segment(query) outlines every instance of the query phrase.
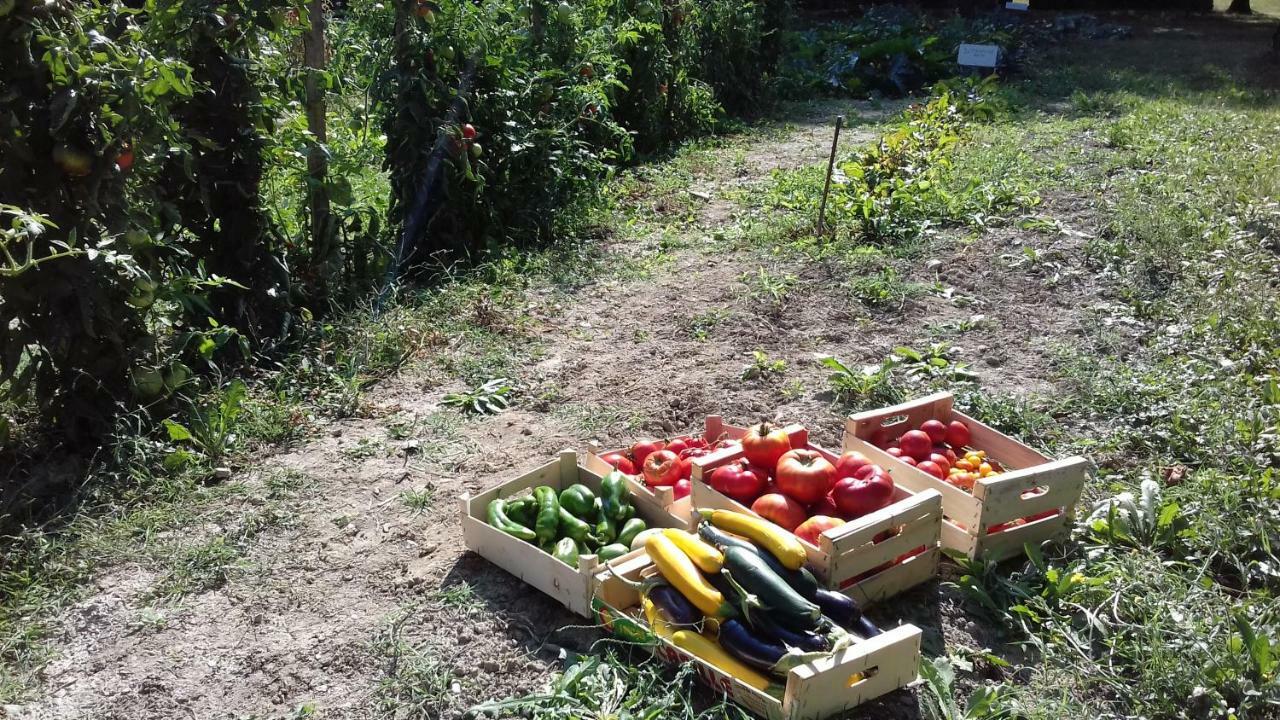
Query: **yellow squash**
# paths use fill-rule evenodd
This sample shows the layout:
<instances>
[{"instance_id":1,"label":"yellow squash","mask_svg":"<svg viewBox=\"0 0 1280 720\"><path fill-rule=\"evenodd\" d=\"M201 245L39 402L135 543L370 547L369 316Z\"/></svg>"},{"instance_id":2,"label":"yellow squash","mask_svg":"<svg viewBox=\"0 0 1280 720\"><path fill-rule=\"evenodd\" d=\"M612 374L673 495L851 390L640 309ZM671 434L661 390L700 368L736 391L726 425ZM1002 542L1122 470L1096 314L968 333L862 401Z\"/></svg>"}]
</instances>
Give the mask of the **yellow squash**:
<instances>
[{"instance_id":1,"label":"yellow squash","mask_svg":"<svg viewBox=\"0 0 1280 720\"><path fill-rule=\"evenodd\" d=\"M725 673L750 686L763 691L769 687L770 682L767 677L728 654L715 642L691 630L678 630L671 637L671 642L676 646Z\"/></svg>"},{"instance_id":2,"label":"yellow squash","mask_svg":"<svg viewBox=\"0 0 1280 720\"><path fill-rule=\"evenodd\" d=\"M668 538L689 557L700 570L706 573L718 573L723 565L724 557L720 551L691 533L680 529L668 528L661 531Z\"/></svg>"},{"instance_id":3,"label":"yellow squash","mask_svg":"<svg viewBox=\"0 0 1280 720\"><path fill-rule=\"evenodd\" d=\"M722 593L709 583L690 559L672 540L662 534L654 534L645 541L645 550L664 578L679 591L696 607L708 617L727 617L733 612Z\"/></svg>"},{"instance_id":4,"label":"yellow squash","mask_svg":"<svg viewBox=\"0 0 1280 720\"><path fill-rule=\"evenodd\" d=\"M760 518L731 511L703 509L699 511L704 519L708 520L718 528L747 538L772 553L785 568L797 570L803 566L807 557L804 547L794 535L779 526Z\"/></svg>"}]
</instances>

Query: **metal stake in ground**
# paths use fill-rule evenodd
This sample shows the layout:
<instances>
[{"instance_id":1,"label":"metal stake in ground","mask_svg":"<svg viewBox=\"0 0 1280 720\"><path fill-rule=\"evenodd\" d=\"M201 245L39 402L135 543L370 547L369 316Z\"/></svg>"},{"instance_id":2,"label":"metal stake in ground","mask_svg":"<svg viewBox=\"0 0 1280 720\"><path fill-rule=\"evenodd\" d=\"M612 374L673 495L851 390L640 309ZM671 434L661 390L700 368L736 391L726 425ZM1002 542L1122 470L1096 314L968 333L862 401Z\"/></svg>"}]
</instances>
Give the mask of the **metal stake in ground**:
<instances>
[{"instance_id":1,"label":"metal stake in ground","mask_svg":"<svg viewBox=\"0 0 1280 720\"><path fill-rule=\"evenodd\" d=\"M820 212L818 220L818 233L821 234L825 233L825 212L838 145L840 133L843 125L844 119L843 114L836 117L834 134L828 164L820 207Z\"/></svg>"}]
</instances>

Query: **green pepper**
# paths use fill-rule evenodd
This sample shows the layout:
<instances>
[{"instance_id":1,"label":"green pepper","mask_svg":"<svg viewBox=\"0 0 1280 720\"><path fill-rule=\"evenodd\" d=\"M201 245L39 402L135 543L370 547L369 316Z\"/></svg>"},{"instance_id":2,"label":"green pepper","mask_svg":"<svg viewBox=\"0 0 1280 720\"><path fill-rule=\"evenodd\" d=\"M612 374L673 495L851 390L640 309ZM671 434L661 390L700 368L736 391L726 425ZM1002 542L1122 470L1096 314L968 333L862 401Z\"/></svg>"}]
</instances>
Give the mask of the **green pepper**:
<instances>
[{"instance_id":1,"label":"green pepper","mask_svg":"<svg viewBox=\"0 0 1280 720\"><path fill-rule=\"evenodd\" d=\"M535 521L535 508L533 500L530 496L521 499L508 502L506 506L506 513L508 518L526 527L532 527Z\"/></svg>"},{"instance_id":2,"label":"green pepper","mask_svg":"<svg viewBox=\"0 0 1280 720\"><path fill-rule=\"evenodd\" d=\"M622 517L620 520L628 521L635 517L635 507L628 502L623 505Z\"/></svg>"},{"instance_id":3,"label":"green pepper","mask_svg":"<svg viewBox=\"0 0 1280 720\"><path fill-rule=\"evenodd\" d=\"M606 562L610 560L624 555L630 551L629 546L619 543L613 543L600 548L596 553L597 557L600 562Z\"/></svg>"},{"instance_id":4,"label":"green pepper","mask_svg":"<svg viewBox=\"0 0 1280 720\"><path fill-rule=\"evenodd\" d=\"M560 507L555 490L548 486L540 486L534 490L534 500L537 511L534 528L539 543L548 543L556 538L560 520Z\"/></svg>"},{"instance_id":5,"label":"green pepper","mask_svg":"<svg viewBox=\"0 0 1280 720\"><path fill-rule=\"evenodd\" d=\"M582 484L573 484L561 492L559 496L560 506L579 518L587 518L591 516L596 498L595 494L586 486Z\"/></svg>"},{"instance_id":6,"label":"green pepper","mask_svg":"<svg viewBox=\"0 0 1280 720\"><path fill-rule=\"evenodd\" d=\"M556 542L552 549L551 554L557 559L573 568L578 569L579 549L577 544L572 538L566 537Z\"/></svg>"},{"instance_id":7,"label":"green pepper","mask_svg":"<svg viewBox=\"0 0 1280 720\"><path fill-rule=\"evenodd\" d=\"M510 519L506 513L506 501L501 499L495 499L487 506L487 522L492 526L512 536L522 540L531 541L539 537L534 531Z\"/></svg>"},{"instance_id":8,"label":"green pepper","mask_svg":"<svg viewBox=\"0 0 1280 720\"><path fill-rule=\"evenodd\" d=\"M632 518L625 523L619 533L617 538L617 542L626 546L630 547L635 537L641 532L648 528L646 524L641 518Z\"/></svg>"},{"instance_id":9,"label":"green pepper","mask_svg":"<svg viewBox=\"0 0 1280 720\"><path fill-rule=\"evenodd\" d=\"M603 478L601 486L602 515L614 520L625 520L626 508L629 504L630 495L627 485L626 475L619 471L615 470Z\"/></svg>"},{"instance_id":10,"label":"green pepper","mask_svg":"<svg viewBox=\"0 0 1280 720\"><path fill-rule=\"evenodd\" d=\"M616 539L618 529L617 522L614 518L602 513L601 519L597 525L595 534L600 543L612 543Z\"/></svg>"},{"instance_id":11,"label":"green pepper","mask_svg":"<svg viewBox=\"0 0 1280 720\"><path fill-rule=\"evenodd\" d=\"M596 540L590 534L592 529L590 525L577 517L561 505L559 509L559 536L568 537L580 543Z\"/></svg>"}]
</instances>

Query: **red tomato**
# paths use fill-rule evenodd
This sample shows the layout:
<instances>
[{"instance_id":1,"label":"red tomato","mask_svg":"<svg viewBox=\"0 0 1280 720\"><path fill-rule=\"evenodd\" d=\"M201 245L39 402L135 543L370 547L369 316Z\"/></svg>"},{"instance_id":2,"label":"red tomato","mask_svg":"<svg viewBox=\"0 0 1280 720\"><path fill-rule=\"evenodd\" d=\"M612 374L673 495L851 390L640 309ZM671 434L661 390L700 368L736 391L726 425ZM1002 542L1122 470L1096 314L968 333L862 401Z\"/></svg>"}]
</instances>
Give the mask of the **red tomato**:
<instances>
[{"instance_id":1,"label":"red tomato","mask_svg":"<svg viewBox=\"0 0 1280 720\"><path fill-rule=\"evenodd\" d=\"M700 457L704 457L710 454L710 451L704 448L691 447L685 449L679 453L680 465L680 477L683 479L691 479L692 463L693 458Z\"/></svg>"},{"instance_id":2,"label":"red tomato","mask_svg":"<svg viewBox=\"0 0 1280 720\"><path fill-rule=\"evenodd\" d=\"M912 457L907 455L903 455L902 457L898 458L900 461L913 467L917 465L917 461Z\"/></svg>"},{"instance_id":3,"label":"red tomato","mask_svg":"<svg viewBox=\"0 0 1280 720\"><path fill-rule=\"evenodd\" d=\"M719 467L712 471L707 483L714 489L744 504L750 504L764 491L767 481L766 475L757 468L753 467L745 460L740 460Z\"/></svg>"},{"instance_id":4,"label":"red tomato","mask_svg":"<svg viewBox=\"0 0 1280 720\"><path fill-rule=\"evenodd\" d=\"M785 453L777 463L776 480L779 490L802 503L809 504L816 502L830 491L835 475L835 467L817 451L806 449L794 449Z\"/></svg>"},{"instance_id":5,"label":"red tomato","mask_svg":"<svg viewBox=\"0 0 1280 720\"><path fill-rule=\"evenodd\" d=\"M873 474L866 479L846 478L837 481L831 492L832 497L842 516L848 519L857 518L887 506L892 500L894 489L893 480L887 475Z\"/></svg>"},{"instance_id":6,"label":"red tomato","mask_svg":"<svg viewBox=\"0 0 1280 720\"><path fill-rule=\"evenodd\" d=\"M875 464L871 464L862 467L855 471L853 477L860 479L868 479L874 475L887 474L887 472L880 466Z\"/></svg>"},{"instance_id":7,"label":"red tomato","mask_svg":"<svg viewBox=\"0 0 1280 720\"><path fill-rule=\"evenodd\" d=\"M871 463L867 457L858 451L850 451L841 455L835 465L835 475L837 478L853 476L858 469Z\"/></svg>"},{"instance_id":8,"label":"red tomato","mask_svg":"<svg viewBox=\"0 0 1280 720\"><path fill-rule=\"evenodd\" d=\"M919 430L911 430L903 434L899 439L899 444L904 454L909 455L919 461L926 460L932 451L933 440L926 432Z\"/></svg>"},{"instance_id":9,"label":"red tomato","mask_svg":"<svg viewBox=\"0 0 1280 720\"><path fill-rule=\"evenodd\" d=\"M677 437L667 441L664 449L668 450L678 455L690 447L689 439L686 437Z\"/></svg>"},{"instance_id":10,"label":"red tomato","mask_svg":"<svg viewBox=\"0 0 1280 720\"><path fill-rule=\"evenodd\" d=\"M820 546L819 536L826 530L843 525L845 521L836 517L824 515L814 515L805 520L793 531L796 536L814 546Z\"/></svg>"},{"instance_id":11,"label":"red tomato","mask_svg":"<svg viewBox=\"0 0 1280 720\"><path fill-rule=\"evenodd\" d=\"M462 134L463 138L469 140L473 139L478 135L475 127L469 123L462 126Z\"/></svg>"},{"instance_id":12,"label":"red tomato","mask_svg":"<svg viewBox=\"0 0 1280 720\"><path fill-rule=\"evenodd\" d=\"M134 166L135 156L131 144L125 142L122 146L116 158L116 166L123 172L127 172Z\"/></svg>"},{"instance_id":13,"label":"red tomato","mask_svg":"<svg viewBox=\"0 0 1280 720\"><path fill-rule=\"evenodd\" d=\"M932 453L944 456L948 461L949 466L954 465L958 457L952 449L944 445L934 445Z\"/></svg>"},{"instance_id":14,"label":"red tomato","mask_svg":"<svg viewBox=\"0 0 1280 720\"><path fill-rule=\"evenodd\" d=\"M905 456L905 454L900 447L893 446L886 449L885 452L890 455L894 457L901 458Z\"/></svg>"},{"instance_id":15,"label":"red tomato","mask_svg":"<svg viewBox=\"0 0 1280 720\"><path fill-rule=\"evenodd\" d=\"M939 466L943 471L945 473L949 472L951 467L951 463L945 456L935 452L930 454L928 461L929 461Z\"/></svg>"},{"instance_id":16,"label":"red tomato","mask_svg":"<svg viewBox=\"0 0 1280 720\"><path fill-rule=\"evenodd\" d=\"M829 493L815 503L810 508L810 516L840 516L840 511Z\"/></svg>"},{"instance_id":17,"label":"red tomato","mask_svg":"<svg viewBox=\"0 0 1280 720\"><path fill-rule=\"evenodd\" d=\"M635 443L631 448L630 453L636 466L642 467L649 454L653 452L664 448L663 441L649 440Z\"/></svg>"},{"instance_id":18,"label":"red tomato","mask_svg":"<svg viewBox=\"0 0 1280 720\"><path fill-rule=\"evenodd\" d=\"M761 496L752 503L751 508L753 512L789 531L793 531L809 517L802 504L787 495L780 493L769 493Z\"/></svg>"},{"instance_id":19,"label":"red tomato","mask_svg":"<svg viewBox=\"0 0 1280 720\"><path fill-rule=\"evenodd\" d=\"M673 485L674 495L674 499L678 500L687 497L691 494L691 484L690 480L682 478Z\"/></svg>"},{"instance_id":20,"label":"red tomato","mask_svg":"<svg viewBox=\"0 0 1280 720\"><path fill-rule=\"evenodd\" d=\"M931 419L921 423L920 430L926 433L931 439L933 443L941 443L945 441L948 429L946 424L936 419Z\"/></svg>"},{"instance_id":21,"label":"red tomato","mask_svg":"<svg viewBox=\"0 0 1280 720\"><path fill-rule=\"evenodd\" d=\"M602 456L600 458L618 470L629 475L637 475L636 465L627 451L613 451Z\"/></svg>"},{"instance_id":22,"label":"red tomato","mask_svg":"<svg viewBox=\"0 0 1280 720\"><path fill-rule=\"evenodd\" d=\"M883 426L873 431L867 439L869 443L881 449L885 449L890 447L892 441L888 436L887 430Z\"/></svg>"},{"instance_id":23,"label":"red tomato","mask_svg":"<svg viewBox=\"0 0 1280 720\"><path fill-rule=\"evenodd\" d=\"M648 455L643 464L643 473L646 484L653 486L671 486L679 479L680 469L679 457L667 450L656 450Z\"/></svg>"},{"instance_id":24,"label":"red tomato","mask_svg":"<svg viewBox=\"0 0 1280 720\"><path fill-rule=\"evenodd\" d=\"M780 458L791 449L790 438L782 428L765 422L749 427L741 442L745 457L753 464L771 473L775 472Z\"/></svg>"},{"instance_id":25,"label":"red tomato","mask_svg":"<svg viewBox=\"0 0 1280 720\"><path fill-rule=\"evenodd\" d=\"M700 448L705 449L709 448L709 444L706 439L700 436L695 436L688 439L689 446L692 448Z\"/></svg>"},{"instance_id":26,"label":"red tomato","mask_svg":"<svg viewBox=\"0 0 1280 720\"><path fill-rule=\"evenodd\" d=\"M946 471L938 464L930 460L927 460L917 463L916 468L939 479L946 479L947 475Z\"/></svg>"},{"instance_id":27,"label":"red tomato","mask_svg":"<svg viewBox=\"0 0 1280 720\"><path fill-rule=\"evenodd\" d=\"M952 420L947 427L946 440L947 444L956 449L961 449L968 446L971 440L969 428L961 421L957 420Z\"/></svg>"}]
</instances>

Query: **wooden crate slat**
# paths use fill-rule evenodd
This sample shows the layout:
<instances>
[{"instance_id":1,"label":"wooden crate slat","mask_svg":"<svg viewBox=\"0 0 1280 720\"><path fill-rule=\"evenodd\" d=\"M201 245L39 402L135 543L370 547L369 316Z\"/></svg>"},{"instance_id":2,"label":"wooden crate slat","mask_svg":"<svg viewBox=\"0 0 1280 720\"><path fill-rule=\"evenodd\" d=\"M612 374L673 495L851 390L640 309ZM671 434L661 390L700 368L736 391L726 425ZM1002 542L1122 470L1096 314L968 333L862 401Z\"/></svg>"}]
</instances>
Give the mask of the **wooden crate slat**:
<instances>
[{"instance_id":1,"label":"wooden crate slat","mask_svg":"<svg viewBox=\"0 0 1280 720\"><path fill-rule=\"evenodd\" d=\"M916 428L927 419L949 417L953 407L953 395L948 392L939 392L890 407L857 413L849 418L850 429L855 436L863 440L870 440L878 430L883 429L887 437L895 438L905 430ZM885 423L896 418L902 418L893 422Z\"/></svg>"},{"instance_id":2,"label":"wooden crate slat","mask_svg":"<svg viewBox=\"0 0 1280 720\"><path fill-rule=\"evenodd\" d=\"M1037 545L1044 540L1067 530L1072 520L1066 516L1054 516L1023 525L1011 527L995 533L988 533L975 541L976 551L991 560L998 561L1021 555L1025 544Z\"/></svg>"},{"instance_id":3,"label":"wooden crate slat","mask_svg":"<svg viewBox=\"0 0 1280 720\"><path fill-rule=\"evenodd\" d=\"M986 451L988 455L997 460L1008 468L1018 469L1029 468L1049 462L1049 458L1022 443L959 411L953 411L951 419L958 419L968 425L971 435L970 447Z\"/></svg>"},{"instance_id":4,"label":"wooden crate slat","mask_svg":"<svg viewBox=\"0 0 1280 720\"><path fill-rule=\"evenodd\" d=\"M854 645L836 656L798 667L791 671L783 701L783 716L789 720L801 720L834 716L915 681L918 671L921 630L912 625L903 625ZM855 682L854 674L867 676Z\"/></svg>"},{"instance_id":5,"label":"wooden crate slat","mask_svg":"<svg viewBox=\"0 0 1280 720\"><path fill-rule=\"evenodd\" d=\"M974 489L974 497L983 503L985 510L977 529L979 534L996 525L1053 509L1065 508L1066 513L1072 514L1083 488L1088 462L1078 456L1052 462L1037 468L1015 471L977 480ZM1039 488L1045 488L1043 493L1023 497L1024 493Z\"/></svg>"},{"instance_id":6,"label":"wooden crate slat","mask_svg":"<svg viewBox=\"0 0 1280 720\"><path fill-rule=\"evenodd\" d=\"M930 496L936 503L930 503L929 513L909 518L902 533L873 544L870 542L851 551L831 556L827 572L833 577L844 578L856 577L885 563L893 563L902 555L922 546L927 550L937 546L941 533L941 509L940 498L931 492Z\"/></svg>"},{"instance_id":7,"label":"wooden crate slat","mask_svg":"<svg viewBox=\"0 0 1280 720\"><path fill-rule=\"evenodd\" d=\"M978 556L978 539L976 535L950 521L944 516L941 535L942 547L959 552L969 558L974 558Z\"/></svg>"},{"instance_id":8,"label":"wooden crate slat","mask_svg":"<svg viewBox=\"0 0 1280 720\"><path fill-rule=\"evenodd\" d=\"M886 600L932 579L938 575L942 548L935 546L918 555L842 590L847 595L864 607Z\"/></svg>"}]
</instances>

